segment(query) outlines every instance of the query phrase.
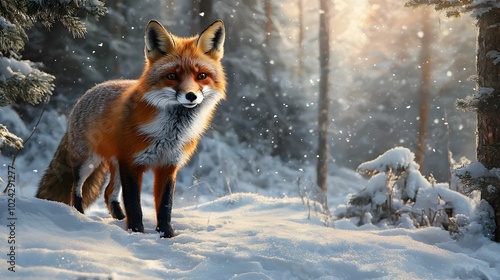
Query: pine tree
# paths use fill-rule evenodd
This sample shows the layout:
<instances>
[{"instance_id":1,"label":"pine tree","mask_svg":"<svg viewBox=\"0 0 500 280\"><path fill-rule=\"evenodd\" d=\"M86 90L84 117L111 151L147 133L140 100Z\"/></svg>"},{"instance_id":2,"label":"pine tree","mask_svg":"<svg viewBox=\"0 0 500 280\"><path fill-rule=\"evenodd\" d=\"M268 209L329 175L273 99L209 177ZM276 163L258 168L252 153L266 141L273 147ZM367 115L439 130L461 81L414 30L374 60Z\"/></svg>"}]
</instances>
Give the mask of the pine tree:
<instances>
[{"instance_id":1,"label":"pine tree","mask_svg":"<svg viewBox=\"0 0 500 280\"><path fill-rule=\"evenodd\" d=\"M416 6L426 4L434 5L437 10L447 10L447 15L457 17L464 13L471 13L477 20L478 31L476 61L477 81L476 92L473 97L466 100L459 101L459 106L475 111L477 115L477 160L488 169L500 168L500 120L498 116L498 110L500 106L500 84L499 80L500 74L500 1L479 1L461 0L457 1L437 0L414 0L407 3L407 6ZM481 197L491 205L495 212L496 230L494 240L500 243L500 178L484 178L489 183L480 185Z\"/></svg>"},{"instance_id":2,"label":"pine tree","mask_svg":"<svg viewBox=\"0 0 500 280\"><path fill-rule=\"evenodd\" d=\"M23 60L21 54L28 39L27 32L36 23L40 23L47 28L51 28L55 23L60 22L76 37L83 37L86 32L85 24L80 20L80 16L87 15L98 17L107 13L102 1L82 0L65 1L53 0L40 1L28 0L0 1L0 106L6 106L18 102L25 102L31 105L35 105L46 99L52 92L54 88L54 76L40 70L41 64L27 60ZM7 145L18 149L22 148L22 140L8 131L5 126L0 125L0 147Z\"/></svg>"}]
</instances>

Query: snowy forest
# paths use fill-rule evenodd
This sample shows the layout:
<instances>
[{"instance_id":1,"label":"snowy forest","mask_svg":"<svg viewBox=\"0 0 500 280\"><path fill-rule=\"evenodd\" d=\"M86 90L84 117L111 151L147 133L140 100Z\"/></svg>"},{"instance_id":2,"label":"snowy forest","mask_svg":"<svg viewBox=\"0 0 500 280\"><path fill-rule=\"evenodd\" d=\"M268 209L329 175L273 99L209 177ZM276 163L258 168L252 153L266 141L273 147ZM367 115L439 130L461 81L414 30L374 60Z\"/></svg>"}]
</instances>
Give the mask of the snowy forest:
<instances>
[{"instance_id":1,"label":"snowy forest","mask_svg":"<svg viewBox=\"0 0 500 280\"><path fill-rule=\"evenodd\" d=\"M3 227L0 233L17 241L14 251L7 241L0 245L9 267L1 265L0 276L38 278L146 278L233 279L395 279L405 273L407 279L494 279L500 275L500 232L495 222L500 222L499 167L498 99L500 68L500 1L340 0L303 1L255 0L227 1L208 0L20 1L0 2L0 188L5 190L1 200L0 218L6 225L15 186L16 231ZM144 67L144 32L149 20L157 19L173 34L185 37L197 35L218 18L224 21L226 35L222 62L228 79L227 98L218 107L215 117L189 164L178 173L172 221L177 235L170 240L160 240L153 230L144 235L124 231L124 223L111 218L101 198L83 215L66 205L34 198L39 182L67 128L68 115L76 101L92 86L113 79L138 79ZM147 226L153 228L152 176L145 176L142 189ZM60 245L81 238L74 249ZM123 254L116 261L112 254Z\"/></svg>"}]
</instances>

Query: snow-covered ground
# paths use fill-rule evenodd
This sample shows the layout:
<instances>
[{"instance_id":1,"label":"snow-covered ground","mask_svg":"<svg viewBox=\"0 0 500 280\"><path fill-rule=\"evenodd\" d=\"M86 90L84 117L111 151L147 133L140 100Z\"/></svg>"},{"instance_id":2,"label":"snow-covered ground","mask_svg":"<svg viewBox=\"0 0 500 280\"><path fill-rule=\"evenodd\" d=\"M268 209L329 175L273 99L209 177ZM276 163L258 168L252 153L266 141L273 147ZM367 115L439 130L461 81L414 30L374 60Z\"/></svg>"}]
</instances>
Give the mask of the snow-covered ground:
<instances>
[{"instance_id":1,"label":"snow-covered ground","mask_svg":"<svg viewBox=\"0 0 500 280\"><path fill-rule=\"evenodd\" d=\"M448 232L436 227L409 229L389 227L380 228L368 223L359 228L347 219L333 221L331 217L323 214L311 202L310 206L298 196L299 192L312 195L313 167L284 165L277 159L260 155L255 151L247 149L226 135L222 138L205 138L192 165L186 168L180 176L173 213L173 224L177 235L171 239L160 239L155 230L155 215L152 201L150 180L144 181L143 200L146 234L130 233L124 230L124 222L111 219L101 199L83 215L67 205L33 198L37 183L53 152L64 129L65 119L49 111L37 134L16 162L15 203L13 216L9 216L9 196L0 196L0 233L2 237L1 252L0 279L270 279L500 279L500 246L480 235L466 235L460 240L453 240ZM330 209L347 202L350 194L357 192L365 186L367 181L354 171L333 167L329 181L329 195ZM0 108L3 124L18 123L15 115L9 108ZM0 155L0 176L6 180L10 158ZM24 138L30 129L21 127L16 133Z\"/></svg>"},{"instance_id":2,"label":"snow-covered ground","mask_svg":"<svg viewBox=\"0 0 500 280\"><path fill-rule=\"evenodd\" d=\"M497 279L500 274L500 246L483 238L460 242L453 241L447 232L437 228L428 228L416 230L397 229L355 228L352 224L341 221L335 223L335 227L325 227L321 217L313 214L309 220L307 210L299 198L274 199L259 195L246 193L231 195L203 204L175 209L173 218L177 236L171 239L160 239L154 230L154 211L149 207L145 212L146 234L129 233L123 230L125 222L112 220L108 215L98 212L83 216L73 209L62 204L30 198L18 197L16 201L16 272L9 272L4 261L1 273L3 280L12 277L39 279L181 279L431 279ZM7 197L0 197L0 205L6 205ZM8 229L4 226L0 231L4 236L8 234ZM1 210L2 222L6 222L5 211Z\"/></svg>"}]
</instances>

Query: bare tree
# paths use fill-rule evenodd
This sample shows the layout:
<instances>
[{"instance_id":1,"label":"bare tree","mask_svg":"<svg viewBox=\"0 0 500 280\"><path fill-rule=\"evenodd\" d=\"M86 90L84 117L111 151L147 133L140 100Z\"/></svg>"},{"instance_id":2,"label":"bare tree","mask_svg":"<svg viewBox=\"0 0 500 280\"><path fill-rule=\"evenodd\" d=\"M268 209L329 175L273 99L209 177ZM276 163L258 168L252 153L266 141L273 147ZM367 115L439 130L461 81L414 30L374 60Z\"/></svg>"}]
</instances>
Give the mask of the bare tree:
<instances>
[{"instance_id":1,"label":"bare tree","mask_svg":"<svg viewBox=\"0 0 500 280\"><path fill-rule=\"evenodd\" d=\"M328 172L329 150L328 132L329 118L329 106L330 102L329 95L329 69L330 65L329 28L329 0L320 0L319 39L319 45L320 55L319 53L320 67L319 96L318 104L319 108L318 123L319 127L318 140L318 148L317 153L318 157L317 164L317 184L323 193L323 197L319 200L327 210L327 178Z\"/></svg>"}]
</instances>

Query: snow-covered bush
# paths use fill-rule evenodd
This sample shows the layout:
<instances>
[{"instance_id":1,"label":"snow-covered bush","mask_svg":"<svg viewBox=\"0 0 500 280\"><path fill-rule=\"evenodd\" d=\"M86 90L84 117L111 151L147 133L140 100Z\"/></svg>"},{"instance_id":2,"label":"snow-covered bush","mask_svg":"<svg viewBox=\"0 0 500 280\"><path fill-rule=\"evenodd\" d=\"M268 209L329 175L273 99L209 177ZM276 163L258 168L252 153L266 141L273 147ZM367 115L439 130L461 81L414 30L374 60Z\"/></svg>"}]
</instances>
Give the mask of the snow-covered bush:
<instances>
[{"instance_id":1,"label":"snow-covered bush","mask_svg":"<svg viewBox=\"0 0 500 280\"><path fill-rule=\"evenodd\" d=\"M347 206L336 215L340 217L354 219L359 226L368 223L382 226L391 225L408 228L414 228L424 226L436 226L454 230L457 232L466 230L463 228L477 218L474 214L474 201L465 195L449 189L449 185L444 183L437 184L432 177L428 180L420 173L418 164L414 163L414 155L408 148L397 147L389 150L375 159L361 164L358 168L358 172L372 176L365 188L352 196Z\"/></svg>"}]
</instances>

